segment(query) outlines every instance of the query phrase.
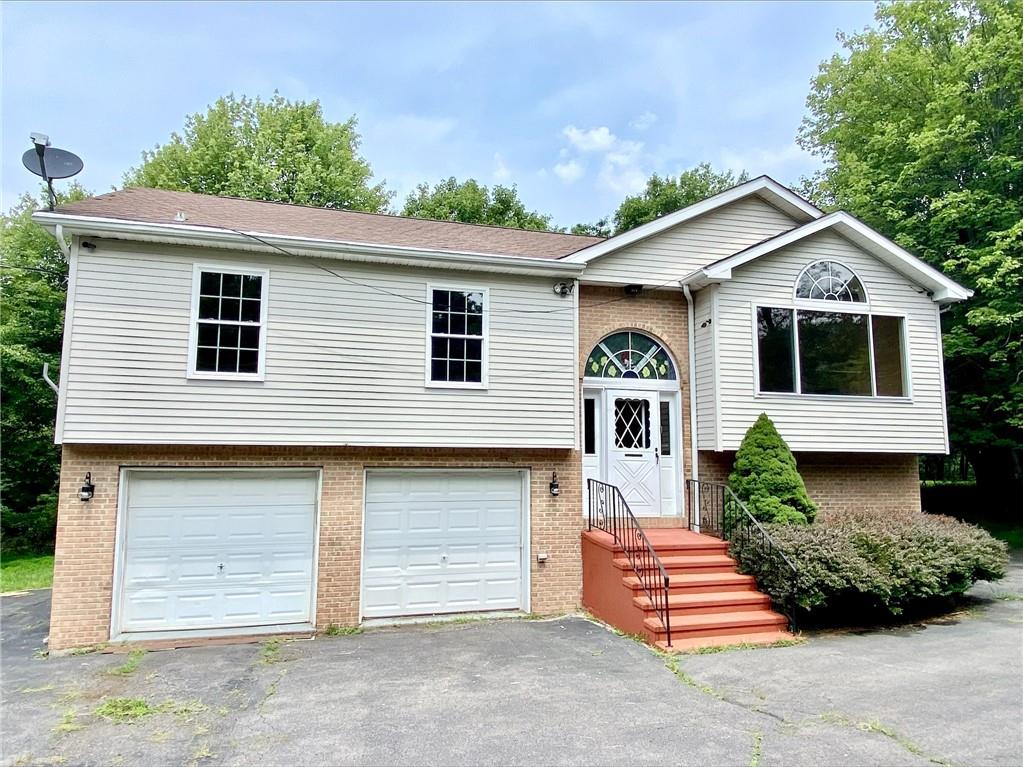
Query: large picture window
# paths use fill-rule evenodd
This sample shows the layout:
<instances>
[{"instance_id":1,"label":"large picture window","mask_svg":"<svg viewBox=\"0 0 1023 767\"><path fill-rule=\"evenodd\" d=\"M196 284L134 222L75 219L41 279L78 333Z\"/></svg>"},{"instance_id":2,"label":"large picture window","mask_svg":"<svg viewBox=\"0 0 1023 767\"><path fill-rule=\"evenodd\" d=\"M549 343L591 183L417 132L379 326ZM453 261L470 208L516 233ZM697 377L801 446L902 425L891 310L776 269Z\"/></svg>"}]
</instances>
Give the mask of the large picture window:
<instances>
[{"instance_id":1,"label":"large picture window","mask_svg":"<svg viewBox=\"0 0 1023 767\"><path fill-rule=\"evenodd\" d=\"M766 392L858 396L906 396L903 338L903 318L865 313L832 312L787 308L757 307L757 338L759 391Z\"/></svg>"},{"instance_id":2,"label":"large picture window","mask_svg":"<svg viewBox=\"0 0 1023 767\"><path fill-rule=\"evenodd\" d=\"M431 383L482 386L485 379L485 328L486 294L484 290L431 289L431 320L429 378Z\"/></svg>"},{"instance_id":3,"label":"large picture window","mask_svg":"<svg viewBox=\"0 0 1023 767\"><path fill-rule=\"evenodd\" d=\"M201 377L262 378L266 307L267 275L265 271L233 271L196 267L194 280L192 346L189 374Z\"/></svg>"}]
</instances>

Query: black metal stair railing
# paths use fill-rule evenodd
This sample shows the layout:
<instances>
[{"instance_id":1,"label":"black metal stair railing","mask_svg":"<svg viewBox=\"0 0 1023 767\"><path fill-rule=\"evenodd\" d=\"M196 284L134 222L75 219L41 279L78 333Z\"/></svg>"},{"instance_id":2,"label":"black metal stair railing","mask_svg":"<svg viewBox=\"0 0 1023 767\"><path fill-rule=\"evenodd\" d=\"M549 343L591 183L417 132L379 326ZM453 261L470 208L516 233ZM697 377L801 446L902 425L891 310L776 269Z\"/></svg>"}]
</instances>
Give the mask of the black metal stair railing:
<instances>
[{"instance_id":1,"label":"black metal stair railing","mask_svg":"<svg viewBox=\"0 0 1023 767\"><path fill-rule=\"evenodd\" d=\"M598 529L612 535L618 545L622 548L655 612L664 627L667 645L671 646L670 612L668 599L669 591L669 575L619 489L615 486L593 479L588 479L588 530Z\"/></svg>"},{"instance_id":2,"label":"black metal stair railing","mask_svg":"<svg viewBox=\"0 0 1023 767\"><path fill-rule=\"evenodd\" d=\"M793 585L798 577L798 570L782 549L760 522L756 519L742 500L726 485L702 481L686 480L690 528L735 544L741 548L755 547L763 556L777 556L791 572L791 581ZM788 619L792 631L796 630L795 607L793 596L794 589L789 589L779 603L779 607Z\"/></svg>"}]
</instances>

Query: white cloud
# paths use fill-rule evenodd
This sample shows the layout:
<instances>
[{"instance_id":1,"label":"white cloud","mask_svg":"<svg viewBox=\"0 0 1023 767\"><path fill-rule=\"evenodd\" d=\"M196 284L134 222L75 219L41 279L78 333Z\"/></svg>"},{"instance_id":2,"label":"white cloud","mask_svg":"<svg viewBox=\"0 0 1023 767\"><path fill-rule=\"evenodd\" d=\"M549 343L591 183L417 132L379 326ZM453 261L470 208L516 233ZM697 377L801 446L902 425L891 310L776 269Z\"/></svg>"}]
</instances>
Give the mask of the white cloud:
<instances>
[{"instance_id":1,"label":"white cloud","mask_svg":"<svg viewBox=\"0 0 1023 767\"><path fill-rule=\"evenodd\" d=\"M571 184L579 180L585 174L585 167L578 161L573 159L563 163L558 163L553 167L553 171L564 184Z\"/></svg>"},{"instance_id":2,"label":"white cloud","mask_svg":"<svg viewBox=\"0 0 1023 767\"><path fill-rule=\"evenodd\" d=\"M619 195L636 193L644 188L647 175L644 169L644 142L622 139L605 126L582 129L569 124L562 131L571 148L582 154L594 154L602 156L597 180L601 186ZM565 183L572 183L581 178L585 169L578 159L570 159L571 152L563 148L560 154L563 161L554 166L554 172Z\"/></svg>"},{"instance_id":3,"label":"white cloud","mask_svg":"<svg viewBox=\"0 0 1023 767\"><path fill-rule=\"evenodd\" d=\"M581 152L597 152L610 150L618 142L618 138L606 126L602 126L588 129L580 129L573 125L568 125L563 130L563 134L569 141L571 145Z\"/></svg>"},{"instance_id":4,"label":"white cloud","mask_svg":"<svg viewBox=\"0 0 1023 767\"><path fill-rule=\"evenodd\" d=\"M603 186L619 194L634 194L642 190L646 186L647 174L643 167L643 160L642 151L645 144L635 141L619 141L612 151L608 152L604 158L604 162L599 175L599 180Z\"/></svg>"},{"instance_id":5,"label":"white cloud","mask_svg":"<svg viewBox=\"0 0 1023 767\"><path fill-rule=\"evenodd\" d=\"M648 129L657 121L658 117L656 114L650 111L646 111L628 124L637 131L644 131Z\"/></svg>"},{"instance_id":6,"label":"white cloud","mask_svg":"<svg viewBox=\"0 0 1023 767\"><path fill-rule=\"evenodd\" d=\"M494 154L494 167L492 175L494 181L498 183L504 183L510 180L512 174L510 169L504 160L503 156L499 152Z\"/></svg>"}]
</instances>

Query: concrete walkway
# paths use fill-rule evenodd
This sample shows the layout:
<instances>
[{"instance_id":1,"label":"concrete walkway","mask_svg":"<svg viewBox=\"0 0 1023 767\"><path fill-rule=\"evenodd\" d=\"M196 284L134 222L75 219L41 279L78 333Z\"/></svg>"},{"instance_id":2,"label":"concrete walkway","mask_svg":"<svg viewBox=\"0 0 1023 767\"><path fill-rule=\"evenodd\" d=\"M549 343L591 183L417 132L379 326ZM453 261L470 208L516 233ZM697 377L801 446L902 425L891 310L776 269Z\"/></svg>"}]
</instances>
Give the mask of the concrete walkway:
<instances>
[{"instance_id":1,"label":"concrete walkway","mask_svg":"<svg viewBox=\"0 0 1023 767\"><path fill-rule=\"evenodd\" d=\"M938 621L876 632L819 635L798 646L686 656L667 662L644 646L577 617L545 621L497 621L379 630L346 637L146 653L133 666L126 655L93 654L58 658L35 657L47 630L48 591L2 598L2 764L135 765L513 764L748 765L1017 765L1023 750L1023 561L1016 560L1010 580L977 586L965 610ZM123 722L98 715L126 710Z\"/></svg>"}]
</instances>

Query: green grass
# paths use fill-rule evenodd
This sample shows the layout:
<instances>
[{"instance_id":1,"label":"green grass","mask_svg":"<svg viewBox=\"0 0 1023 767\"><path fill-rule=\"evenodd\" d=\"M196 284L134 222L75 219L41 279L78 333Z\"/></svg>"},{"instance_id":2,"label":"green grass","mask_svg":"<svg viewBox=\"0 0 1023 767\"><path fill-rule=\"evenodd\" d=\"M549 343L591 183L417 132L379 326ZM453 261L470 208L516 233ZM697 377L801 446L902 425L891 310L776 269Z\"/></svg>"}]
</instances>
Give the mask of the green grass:
<instances>
[{"instance_id":1,"label":"green grass","mask_svg":"<svg viewBox=\"0 0 1023 767\"><path fill-rule=\"evenodd\" d=\"M54 555L30 554L19 554L15 555L5 554L0 557L0 592L8 592L35 589L48 588L52 586Z\"/></svg>"}]
</instances>

